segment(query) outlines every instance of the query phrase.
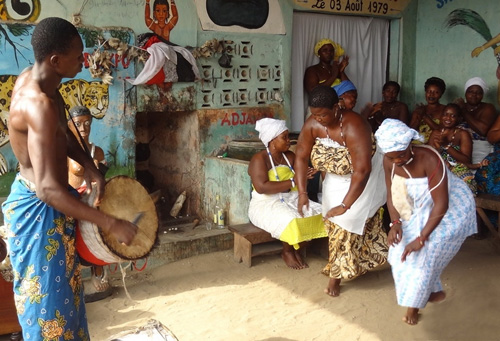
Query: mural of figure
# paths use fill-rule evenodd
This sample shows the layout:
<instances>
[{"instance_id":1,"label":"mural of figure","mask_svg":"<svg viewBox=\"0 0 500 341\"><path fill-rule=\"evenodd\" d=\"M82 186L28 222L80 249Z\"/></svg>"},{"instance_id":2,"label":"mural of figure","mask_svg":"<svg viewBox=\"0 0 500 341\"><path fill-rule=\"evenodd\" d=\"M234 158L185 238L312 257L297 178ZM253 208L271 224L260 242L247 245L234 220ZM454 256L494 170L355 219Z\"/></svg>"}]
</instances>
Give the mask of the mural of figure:
<instances>
[{"instance_id":1,"label":"mural of figure","mask_svg":"<svg viewBox=\"0 0 500 341\"><path fill-rule=\"evenodd\" d=\"M487 24L481 16L475 11L468 9L457 9L451 12L450 12L446 20L445 25L449 28L459 25L463 25L472 29L482 36L486 41L486 43L473 49L471 53L471 57L477 57L481 52L490 47L494 50L493 52L498 64L496 72L496 76L498 80L497 101L500 105L500 49L497 45L500 41L500 34L494 37L493 37Z\"/></svg>"},{"instance_id":2,"label":"mural of figure","mask_svg":"<svg viewBox=\"0 0 500 341\"><path fill-rule=\"evenodd\" d=\"M484 44L480 46L475 48L471 53L472 58L473 57L478 57L481 52L490 47L494 49L493 53L497 60L498 64L496 72L496 76L498 80L497 95L497 101L500 105L500 46L497 46L498 43L500 43L500 34L496 35L496 36L489 40Z\"/></svg>"},{"instance_id":3,"label":"mural of figure","mask_svg":"<svg viewBox=\"0 0 500 341\"><path fill-rule=\"evenodd\" d=\"M148 28L156 34L160 36L166 40L169 40L170 32L175 26L178 21L178 12L174 0L170 0L171 16L170 15L169 4L167 0L155 0L153 6L153 20L151 17L150 0L146 0L145 11L145 22Z\"/></svg>"}]
</instances>

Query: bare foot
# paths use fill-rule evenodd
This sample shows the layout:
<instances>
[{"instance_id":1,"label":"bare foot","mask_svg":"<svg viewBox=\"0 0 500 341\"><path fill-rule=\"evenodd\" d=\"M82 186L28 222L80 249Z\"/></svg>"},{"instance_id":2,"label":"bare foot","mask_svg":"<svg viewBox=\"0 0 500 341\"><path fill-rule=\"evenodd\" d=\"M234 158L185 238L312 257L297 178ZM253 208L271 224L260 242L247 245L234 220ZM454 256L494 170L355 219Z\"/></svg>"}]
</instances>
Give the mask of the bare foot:
<instances>
[{"instance_id":1,"label":"bare foot","mask_svg":"<svg viewBox=\"0 0 500 341\"><path fill-rule=\"evenodd\" d=\"M330 296L334 297L338 297L340 294L340 285L341 279L331 278L330 279L328 285L328 287L323 291Z\"/></svg>"},{"instance_id":2,"label":"bare foot","mask_svg":"<svg viewBox=\"0 0 500 341\"><path fill-rule=\"evenodd\" d=\"M417 308L408 308L407 311L406 315L404 316L402 320L408 324L411 325L416 325L418 322L418 315L419 309Z\"/></svg>"},{"instance_id":3,"label":"bare foot","mask_svg":"<svg viewBox=\"0 0 500 341\"><path fill-rule=\"evenodd\" d=\"M294 253L295 253L295 257L298 263L300 264L301 268L301 269L309 267L307 263L303 260L300 250L295 250Z\"/></svg>"},{"instance_id":4,"label":"bare foot","mask_svg":"<svg viewBox=\"0 0 500 341\"><path fill-rule=\"evenodd\" d=\"M294 269L298 270L303 268L301 264L298 261L295 255L295 251L287 251L283 250L281 254L282 258L288 267Z\"/></svg>"},{"instance_id":5,"label":"bare foot","mask_svg":"<svg viewBox=\"0 0 500 341\"><path fill-rule=\"evenodd\" d=\"M446 297L446 293L443 291L437 291L439 292L434 292L430 294L428 301L429 302L435 303L443 301Z\"/></svg>"},{"instance_id":6,"label":"bare foot","mask_svg":"<svg viewBox=\"0 0 500 341\"><path fill-rule=\"evenodd\" d=\"M110 288L110 285L108 279L107 273L103 267L99 267L93 266L91 269L92 274L91 279L92 284L94 285L96 291L99 292L104 292Z\"/></svg>"}]
</instances>

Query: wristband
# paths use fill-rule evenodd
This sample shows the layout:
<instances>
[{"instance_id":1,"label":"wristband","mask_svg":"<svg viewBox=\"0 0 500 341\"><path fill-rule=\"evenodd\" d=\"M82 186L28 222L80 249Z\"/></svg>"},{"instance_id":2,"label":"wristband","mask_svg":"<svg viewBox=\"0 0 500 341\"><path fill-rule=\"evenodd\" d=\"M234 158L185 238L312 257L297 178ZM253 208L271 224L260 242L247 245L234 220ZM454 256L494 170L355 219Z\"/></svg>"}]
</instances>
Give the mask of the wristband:
<instances>
[{"instance_id":1,"label":"wristband","mask_svg":"<svg viewBox=\"0 0 500 341\"><path fill-rule=\"evenodd\" d=\"M399 218L395 220L389 224L390 229L391 228L395 225L397 224L401 224L402 222L400 218Z\"/></svg>"},{"instance_id":2,"label":"wristband","mask_svg":"<svg viewBox=\"0 0 500 341\"><path fill-rule=\"evenodd\" d=\"M343 202L341 202L340 206L347 210L351 209L349 208L351 207L349 207Z\"/></svg>"},{"instance_id":3,"label":"wristband","mask_svg":"<svg viewBox=\"0 0 500 341\"><path fill-rule=\"evenodd\" d=\"M420 234L417 238L417 240L421 246L424 246L425 244L425 240Z\"/></svg>"}]
</instances>

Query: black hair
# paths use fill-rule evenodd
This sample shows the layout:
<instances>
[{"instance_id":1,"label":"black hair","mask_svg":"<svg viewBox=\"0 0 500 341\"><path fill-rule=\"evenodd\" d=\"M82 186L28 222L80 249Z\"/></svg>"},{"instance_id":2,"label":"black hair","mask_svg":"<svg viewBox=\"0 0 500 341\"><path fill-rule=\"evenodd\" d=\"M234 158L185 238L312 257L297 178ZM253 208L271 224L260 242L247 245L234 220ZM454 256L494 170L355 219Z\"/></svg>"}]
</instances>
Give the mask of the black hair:
<instances>
[{"instance_id":1,"label":"black hair","mask_svg":"<svg viewBox=\"0 0 500 341\"><path fill-rule=\"evenodd\" d=\"M32 35L31 42L33 49L36 62L41 63L48 56L52 53L65 53L71 48L74 38L80 36L76 27L67 20L56 17L49 17L40 21L35 28Z\"/></svg>"},{"instance_id":2,"label":"black hair","mask_svg":"<svg viewBox=\"0 0 500 341\"><path fill-rule=\"evenodd\" d=\"M308 103L310 107L317 108L325 108L332 109L339 100L336 91L332 88L328 86L320 85L313 88L308 98Z\"/></svg>"},{"instance_id":3,"label":"black hair","mask_svg":"<svg viewBox=\"0 0 500 341\"><path fill-rule=\"evenodd\" d=\"M445 94L444 93L446 89L446 85L445 82L441 78L435 77L431 77L427 79L424 86L424 89L427 90L429 86L434 85L441 89L441 94Z\"/></svg>"},{"instance_id":4,"label":"black hair","mask_svg":"<svg viewBox=\"0 0 500 341\"><path fill-rule=\"evenodd\" d=\"M69 111L69 115L68 120L69 120L72 118L83 116L90 116L92 117L90 110L87 107L83 106L73 106Z\"/></svg>"},{"instance_id":5,"label":"black hair","mask_svg":"<svg viewBox=\"0 0 500 341\"><path fill-rule=\"evenodd\" d=\"M384 91L390 86L394 86L396 89L399 95L400 89L400 84L395 81L387 81L383 86L383 91Z\"/></svg>"},{"instance_id":6,"label":"black hair","mask_svg":"<svg viewBox=\"0 0 500 341\"><path fill-rule=\"evenodd\" d=\"M153 10L155 9L157 5L165 5L167 6L167 10L170 14L170 5L168 1L166 0L155 0L153 4Z\"/></svg>"},{"instance_id":7,"label":"black hair","mask_svg":"<svg viewBox=\"0 0 500 341\"><path fill-rule=\"evenodd\" d=\"M460 117L460 119L463 119L463 113L462 109L458 104L454 103L448 103L445 107L446 110L446 107L450 107L455 109L457 113Z\"/></svg>"}]
</instances>

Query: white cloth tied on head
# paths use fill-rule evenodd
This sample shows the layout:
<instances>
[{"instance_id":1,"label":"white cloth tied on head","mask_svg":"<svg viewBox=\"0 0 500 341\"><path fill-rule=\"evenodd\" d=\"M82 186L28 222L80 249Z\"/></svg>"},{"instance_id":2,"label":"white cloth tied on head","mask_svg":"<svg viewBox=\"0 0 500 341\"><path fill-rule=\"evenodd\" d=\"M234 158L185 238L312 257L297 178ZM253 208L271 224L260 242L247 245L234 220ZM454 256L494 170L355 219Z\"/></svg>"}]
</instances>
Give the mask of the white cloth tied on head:
<instances>
[{"instance_id":1,"label":"white cloth tied on head","mask_svg":"<svg viewBox=\"0 0 500 341\"><path fill-rule=\"evenodd\" d=\"M465 83L464 91L466 92L469 87L474 85L478 85L479 86L483 89L483 93L487 93L485 92L489 89L487 86L485 82L482 78L478 77L474 77L470 79Z\"/></svg>"},{"instance_id":2,"label":"white cloth tied on head","mask_svg":"<svg viewBox=\"0 0 500 341\"><path fill-rule=\"evenodd\" d=\"M378 129L375 134L376 140L378 145L384 154L389 152L405 150L414 139L424 142L424 138L415 130L409 127L404 123L397 119L391 119L389 118L384 120Z\"/></svg>"},{"instance_id":3,"label":"white cloth tied on head","mask_svg":"<svg viewBox=\"0 0 500 341\"><path fill-rule=\"evenodd\" d=\"M286 126L286 122L283 120L274 119L270 118L262 118L256 122L256 126L255 128L259 133L259 137L265 146L268 147L269 142L275 138L288 129Z\"/></svg>"}]
</instances>

